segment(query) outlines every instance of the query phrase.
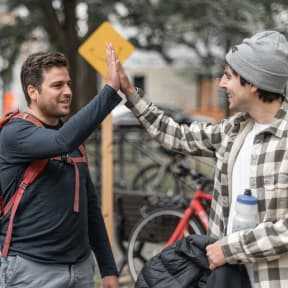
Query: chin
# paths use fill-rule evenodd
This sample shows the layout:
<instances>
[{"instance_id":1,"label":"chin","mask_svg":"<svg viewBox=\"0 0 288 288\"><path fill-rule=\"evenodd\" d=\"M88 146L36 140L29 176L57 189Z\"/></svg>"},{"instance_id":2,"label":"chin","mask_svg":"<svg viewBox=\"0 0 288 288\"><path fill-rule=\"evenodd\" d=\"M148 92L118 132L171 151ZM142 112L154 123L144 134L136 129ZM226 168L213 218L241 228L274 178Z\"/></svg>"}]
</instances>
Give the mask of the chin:
<instances>
[{"instance_id":1,"label":"chin","mask_svg":"<svg viewBox=\"0 0 288 288\"><path fill-rule=\"evenodd\" d=\"M65 109L64 109L61 111L59 112L64 116L66 116L70 113L71 109L69 108Z\"/></svg>"},{"instance_id":2,"label":"chin","mask_svg":"<svg viewBox=\"0 0 288 288\"><path fill-rule=\"evenodd\" d=\"M229 106L229 110L232 112L239 112L238 108L237 110L237 105L230 104Z\"/></svg>"},{"instance_id":3,"label":"chin","mask_svg":"<svg viewBox=\"0 0 288 288\"><path fill-rule=\"evenodd\" d=\"M68 116L70 114L70 110L68 111L58 111L58 113L55 113L55 116L58 118L60 118Z\"/></svg>"}]
</instances>

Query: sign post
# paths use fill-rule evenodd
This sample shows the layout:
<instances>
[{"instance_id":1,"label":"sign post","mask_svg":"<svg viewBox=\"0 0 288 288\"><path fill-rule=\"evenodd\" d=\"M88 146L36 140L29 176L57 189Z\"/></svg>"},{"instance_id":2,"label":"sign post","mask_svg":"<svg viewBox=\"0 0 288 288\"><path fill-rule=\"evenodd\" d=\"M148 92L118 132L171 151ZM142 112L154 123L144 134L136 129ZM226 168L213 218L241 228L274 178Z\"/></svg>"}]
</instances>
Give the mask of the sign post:
<instances>
[{"instance_id":1,"label":"sign post","mask_svg":"<svg viewBox=\"0 0 288 288\"><path fill-rule=\"evenodd\" d=\"M104 79L107 74L106 55L106 43L111 42L121 63L123 63L130 55L134 51L134 47L115 30L109 22L104 22L98 27L84 43L80 46L79 51L80 55L98 72L99 72ZM101 171L101 179L102 211L110 240L112 240L113 230L113 137L112 116L110 113L102 123L101 128L101 140L102 138L101 149L102 164ZM96 169L100 169L100 167L96 167Z\"/></svg>"}]
</instances>

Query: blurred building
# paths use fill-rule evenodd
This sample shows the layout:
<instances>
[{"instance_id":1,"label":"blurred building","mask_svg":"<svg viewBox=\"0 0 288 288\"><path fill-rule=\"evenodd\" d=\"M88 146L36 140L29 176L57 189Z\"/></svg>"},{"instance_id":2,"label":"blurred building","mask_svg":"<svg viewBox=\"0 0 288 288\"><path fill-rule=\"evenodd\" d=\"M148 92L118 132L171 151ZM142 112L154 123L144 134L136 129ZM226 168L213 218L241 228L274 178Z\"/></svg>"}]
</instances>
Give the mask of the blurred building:
<instances>
[{"instance_id":1,"label":"blurred building","mask_svg":"<svg viewBox=\"0 0 288 288\"><path fill-rule=\"evenodd\" d=\"M223 117L223 102L219 96L217 91L216 82L199 76L193 68L193 62L198 60L193 58L194 56L187 51L182 51L176 50L175 53L181 61L174 65L168 65L156 52L145 52L137 50L125 63L125 67L135 85L142 88L146 94L154 103L173 107L180 109L189 114L210 119L219 119ZM23 62L29 54L41 50L47 50L48 46L45 37L41 36L42 31L35 29L35 41L26 42L22 47L20 56L16 62L13 73L13 81L9 88L9 92L3 90L0 105L1 114L12 108L25 109L26 105L20 82L20 70ZM6 24L15 22L15 15L5 12L5 5L0 0L0 23ZM123 36L126 29L119 29Z\"/></svg>"},{"instance_id":2,"label":"blurred building","mask_svg":"<svg viewBox=\"0 0 288 288\"><path fill-rule=\"evenodd\" d=\"M167 65L156 53L136 51L128 60L125 66L130 75L132 80L136 86L142 88L146 94L154 103L174 107L182 110L187 113L200 118L202 117L209 120L217 120L224 117L225 102L219 93L217 86L217 81L213 79L207 79L197 73L197 69L193 70L192 63L176 65Z\"/></svg>"}]
</instances>

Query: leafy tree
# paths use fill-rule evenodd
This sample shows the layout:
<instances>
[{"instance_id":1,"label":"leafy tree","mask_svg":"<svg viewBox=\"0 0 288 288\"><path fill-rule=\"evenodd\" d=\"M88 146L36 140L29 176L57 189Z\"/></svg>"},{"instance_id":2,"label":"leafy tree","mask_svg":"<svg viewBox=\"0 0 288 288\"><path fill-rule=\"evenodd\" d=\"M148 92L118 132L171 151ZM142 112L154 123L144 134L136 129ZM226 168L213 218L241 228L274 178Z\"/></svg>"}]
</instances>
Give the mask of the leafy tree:
<instances>
[{"instance_id":1,"label":"leafy tree","mask_svg":"<svg viewBox=\"0 0 288 288\"><path fill-rule=\"evenodd\" d=\"M190 57L189 61L197 64L198 72L210 76L215 75L223 62L224 56L231 46L260 29L276 29L283 32L287 31L287 8L288 4L286 0L180 0L122 0L116 1L108 0L1 0L6 3L7 7L14 17L12 22L0 25L0 53L1 57L0 68L1 76L5 83L9 83L11 76L11 69L21 49L23 43L31 41L38 41L40 37L44 37L53 48L65 52L70 62L74 93L73 106L74 112L96 94L96 72L79 56L77 51L79 46L100 23L113 16L125 27L134 27L130 40L141 49L157 51L167 63L174 63L178 58L172 53L173 47L184 47L194 53L194 57ZM87 8L87 12L83 19L76 12L80 5ZM84 31L80 29L80 20L88 28Z\"/></svg>"},{"instance_id":2,"label":"leafy tree","mask_svg":"<svg viewBox=\"0 0 288 288\"><path fill-rule=\"evenodd\" d=\"M86 34L82 35L78 24L79 18L76 12L77 6L86 1L70 0L46 0L42 1L36 0L10 0L6 2L7 8L13 16L13 21L4 25L0 26L1 43L0 44L0 51L2 58L1 76L4 82L8 84L11 79L11 68L15 62L20 52L23 43L39 41L44 37L53 49L61 51L66 55L69 61L71 70L71 77L73 81L73 87L74 96L71 110L75 110L87 103L89 99L95 95L97 90L97 80L95 71L86 63L82 60L78 54L78 48L80 44L95 27L107 19L109 5L111 6L113 1L107 0L102 10L102 1L93 1L87 10L86 24L89 28ZM35 31L41 31L41 33L35 33Z\"/></svg>"},{"instance_id":3,"label":"leafy tree","mask_svg":"<svg viewBox=\"0 0 288 288\"><path fill-rule=\"evenodd\" d=\"M238 43L244 38L263 28L274 28L281 30L276 24L275 19L281 9L287 9L287 5L285 1L257 0L220 0L216 1L208 0L185 0L181 1L167 0L144 0L135 2L132 0L122 0L121 4L125 13L118 12L117 16L124 25L137 27L135 34L131 39L137 47L144 49L158 51L169 64L175 60L171 53L171 47L180 46L189 48L194 52L201 72L206 75L214 75L219 70L219 64L223 64L224 57L231 45Z\"/></svg>"}]
</instances>

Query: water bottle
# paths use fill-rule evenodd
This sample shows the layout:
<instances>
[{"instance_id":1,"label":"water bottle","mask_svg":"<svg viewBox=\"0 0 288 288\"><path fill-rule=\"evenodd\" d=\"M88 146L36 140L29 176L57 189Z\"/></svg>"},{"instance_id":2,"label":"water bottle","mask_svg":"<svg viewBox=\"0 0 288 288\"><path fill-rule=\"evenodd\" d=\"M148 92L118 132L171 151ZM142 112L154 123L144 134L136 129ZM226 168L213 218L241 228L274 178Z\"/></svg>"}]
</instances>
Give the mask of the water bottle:
<instances>
[{"instance_id":1,"label":"water bottle","mask_svg":"<svg viewBox=\"0 0 288 288\"><path fill-rule=\"evenodd\" d=\"M257 200L253 195L252 197L251 191L250 189L246 189L244 193L245 194L238 195L237 197L235 209L235 215L233 220L232 231L233 232L234 232L247 229L252 229L256 227L258 223L257 204Z\"/></svg>"}]
</instances>

